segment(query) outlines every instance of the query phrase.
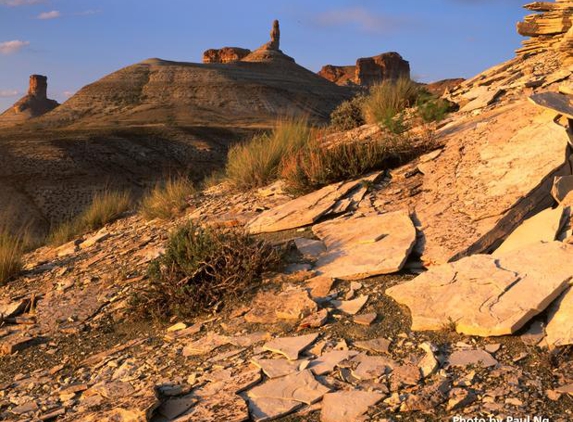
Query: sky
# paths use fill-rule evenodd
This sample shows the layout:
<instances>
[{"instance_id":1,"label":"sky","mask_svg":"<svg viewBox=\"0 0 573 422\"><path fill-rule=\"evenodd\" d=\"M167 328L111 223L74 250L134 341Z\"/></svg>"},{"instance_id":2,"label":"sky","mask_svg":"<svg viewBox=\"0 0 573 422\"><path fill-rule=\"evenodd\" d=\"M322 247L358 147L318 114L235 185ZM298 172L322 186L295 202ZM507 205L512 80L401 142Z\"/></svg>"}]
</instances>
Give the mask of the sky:
<instances>
[{"instance_id":1,"label":"sky","mask_svg":"<svg viewBox=\"0 0 573 422\"><path fill-rule=\"evenodd\" d=\"M354 64L357 58L370 56L389 51L397 51L410 62L413 78L425 82L454 77L470 77L513 56L522 39L516 32L514 25L528 13L521 7L526 0L221 0L0 0L0 111L4 110L26 93L29 74L48 75L49 97L63 102L83 86L125 66L153 57L178 61L201 62L203 50L231 46L254 49L268 41L272 20L279 19L281 26L281 49L303 66L317 72L325 64L345 65Z\"/></svg>"}]
</instances>

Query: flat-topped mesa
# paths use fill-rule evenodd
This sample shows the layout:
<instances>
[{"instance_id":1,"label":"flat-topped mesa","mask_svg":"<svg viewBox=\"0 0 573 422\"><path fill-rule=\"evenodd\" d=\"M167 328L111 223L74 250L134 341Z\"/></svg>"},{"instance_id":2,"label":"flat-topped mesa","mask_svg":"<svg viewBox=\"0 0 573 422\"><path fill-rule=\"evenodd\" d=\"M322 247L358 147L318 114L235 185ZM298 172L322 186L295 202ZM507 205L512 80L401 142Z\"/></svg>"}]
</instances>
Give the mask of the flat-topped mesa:
<instances>
[{"instance_id":1,"label":"flat-topped mesa","mask_svg":"<svg viewBox=\"0 0 573 422\"><path fill-rule=\"evenodd\" d=\"M241 60L245 57L251 53L251 50L243 48L235 47L224 47L220 49L212 49L206 50L203 54L203 63L223 63L221 64L233 63Z\"/></svg>"},{"instance_id":2,"label":"flat-topped mesa","mask_svg":"<svg viewBox=\"0 0 573 422\"><path fill-rule=\"evenodd\" d=\"M388 52L373 57L359 58L354 66L341 66L325 65L317 74L339 85L355 85L368 87L389 79L410 78L410 67L409 62L403 59L401 55L395 52Z\"/></svg>"},{"instance_id":3,"label":"flat-topped mesa","mask_svg":"<svg viewBox=\"0 0 573 422\"><path fill-rule=\"evenodd\" d=\"M51 111L59 105L58 101L47 99L47 77L42 75L31 75L29 81L29 86L27 95L23 97L7 110L0 115L0 126L9 126L23 122L33 118L38 117Z\"/></svg>"},{"instance_id":4,"label":"flat-topped mesa","mask_svg":"<svg viewBox=\"0 0 573 422\"><path fill-rule=\"evenodd\" d=\"M524 21L517 24L517 29L518 33L531 38L523 42L523 47L517 51L517 55L534 54L549 50L555 50L562 53L562 57L566 60L573 55L571 49L563 48L563 41L570 30L573 26L573 0L557 0L554 2L536 2L524 5L524 8L538 13L532 14L525 17ZM564 46L569 46L571 42L567 42ZM567 35L568 39L571 40L571 35Z\"/></svg>"}]
</instances>

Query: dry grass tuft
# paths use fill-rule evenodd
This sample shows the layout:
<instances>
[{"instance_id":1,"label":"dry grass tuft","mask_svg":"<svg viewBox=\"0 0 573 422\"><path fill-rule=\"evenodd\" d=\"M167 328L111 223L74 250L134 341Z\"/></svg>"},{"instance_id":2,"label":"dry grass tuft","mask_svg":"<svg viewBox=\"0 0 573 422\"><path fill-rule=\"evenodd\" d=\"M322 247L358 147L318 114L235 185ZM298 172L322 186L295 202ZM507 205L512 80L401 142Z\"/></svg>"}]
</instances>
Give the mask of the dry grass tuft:
<instances>
[{"instance_id":1,"label":"dry grass tuft","mask_svg":"<svg viewBox=\"0 0 573 422\"><path fill-rule=\"evenodd\" d=\"M113 221L129 210L132 204L132 200L129 192L121 192L106 190L94 195L91 205L77 217L56 227L50 234L48 238L51 245L58 246L67 242L87 232L96 230Z\"/></svg>"},{"instance_id":2,"label":"dry grass tuft","mask_svg":"<svg viewBox=\"0 0 573 422\"><path fill-rule=\"evenodd\" d=\"M10 233L4 229L0 229L0 286L2 286L19 273L22 267L22 258L25 248L25 243L23 235L15 235Z\"/></svg>"},{"instance_id":3,"label":"dry grass tuft","mask_svg":"<svg viewBox=\"0 0 573 422\"><path fill-rule=\"evenodd\" d=\"M228 153L228 159L225 173L228 180L232 186L241 190L247 190L252 188L264 186L277 179L279 175L279 167L282 160L287 156L297 152L308 142L312 132L307 119L286 119L278 122L276 128L269 134L259 134L246 143L233 146Z\"/></svg>"},{"instance_id":4,"label":"dry grass tuft","mask_svg":"<svg viewBox=\"0 0 573 422\"><path fill-rule=\"evenodd\" d=\"M162 183L158 183L143 199L140 207L142 214L148 221L156 218L164 219L168 219L178 215L188 207L187 199L196 192L194 185L188 178L183 177L169 179Z\"/></svg>"}]
</instances>

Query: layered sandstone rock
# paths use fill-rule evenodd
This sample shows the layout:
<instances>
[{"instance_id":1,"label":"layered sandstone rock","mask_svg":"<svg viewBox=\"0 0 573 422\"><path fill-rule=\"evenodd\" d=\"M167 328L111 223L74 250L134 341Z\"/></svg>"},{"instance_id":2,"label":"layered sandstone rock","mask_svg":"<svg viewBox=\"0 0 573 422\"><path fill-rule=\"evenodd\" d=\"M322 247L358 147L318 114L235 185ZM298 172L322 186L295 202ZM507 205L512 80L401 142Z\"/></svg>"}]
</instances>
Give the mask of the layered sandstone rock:
<instances>
[{"instance_id":1,"label":"layered sandstone rock","mask_svg":"<svg viewBox=\"0 0 573 422\"><path fill-rule=\"evenodd\" d=\"M556 0L555 3L551 2L534 2L523 6L527 9L536 12L540 12L526 16L523 22L517 23L517 29L520 35L532 37L523 43L524 47L517 51L518 54L537 53L551 49L560 48L567 33L573 25L573 1L569 0ZM570 49L562 51L568 56L572 54ZM565 46L570 45L570 41L565 43ZM571 35L569 34L567 39L571 40Z\"/></svg>"},{"instance_id":2,"label":"layered sandstone rock","mask_svg":"<svg viewBox=\"0 0 573 422\"><path fill-rule=\"evenodd\" d=\"M235 47L226 47L219 49L212 49L206 50L203 54L203 63L221 63L223 64L236 62L241 60L245 57L251 53L251 50L243 48Z\"/></svg>"},{"instance_id":3,"label":"layered sandstone rock","mask_svg":"<svg viewBox=\"0 0 573 422\"><path fill-rule=\"evenodd\" d=\"M356 85L368 87L389 79L397 79L403 77L410 78L410 67L409 62L403 59L401 55L395 52L388 52L373 57L359 58L354 66L343 66L325 65L317 74L339 85Z\"/></svg>"},{"instance_id":4,"label":"layered sandstone rock","mask_svg":"<svg viewBox=\"0 0 573 422\"><path fill-rule=\"evenodd\" d=\"M31 75L30 78L28 93L10 108L0 115L0 126L9 126L14 124L21 123L33 118L38 117L49 112L58 106L58 101L47 99L47 77L40 75Z\"/></svg>"}]
</instances>

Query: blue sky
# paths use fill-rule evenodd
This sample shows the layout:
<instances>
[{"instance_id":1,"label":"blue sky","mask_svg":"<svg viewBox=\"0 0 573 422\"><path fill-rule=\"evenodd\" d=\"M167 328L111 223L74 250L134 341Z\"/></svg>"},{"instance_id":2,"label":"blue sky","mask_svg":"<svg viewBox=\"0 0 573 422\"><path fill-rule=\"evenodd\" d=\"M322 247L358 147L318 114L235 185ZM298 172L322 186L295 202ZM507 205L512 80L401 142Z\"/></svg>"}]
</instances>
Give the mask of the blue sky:
<instances>
[{"instance_id":1,"label":"blue sky","mask_svg":"<svg viewBox=\"0 0 573 422\"><path fill-rule=\"evenodd\" d=\"M470 77L489 67L512 57L522 38L515 32L515 25L527 12L520 7L526 0L240 0L0 0L0 111L6 108L26 92L28 76L34 73L49 75L49 97L62 101L80 88L120 68L151 57L158 57L171 60L200 62L204 49L234 46L254 49L268 40L272 20L276 18L281 22L281 49L302 65L317 72L323 64L353 64L357 58L395 50L410 62L413 76L420 81L431 81L451 77Z\"/></svg>"}]
</instances>

